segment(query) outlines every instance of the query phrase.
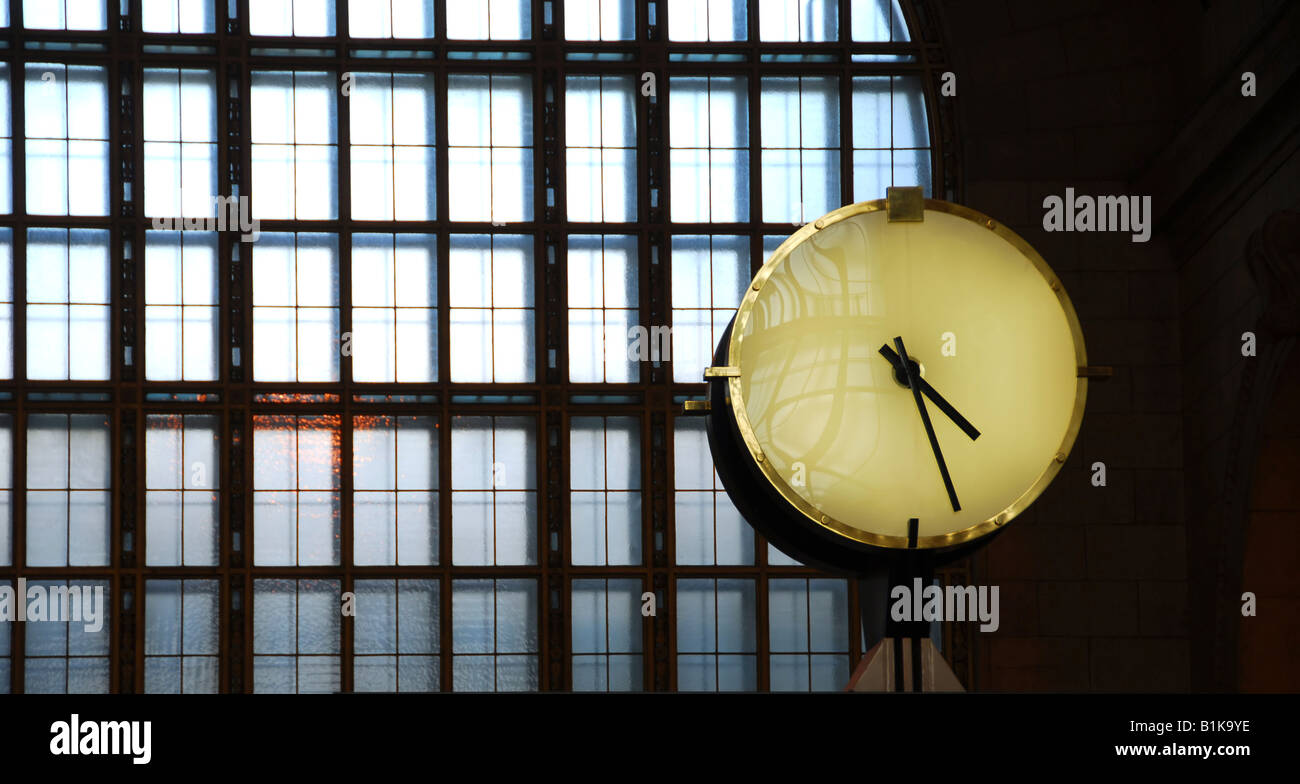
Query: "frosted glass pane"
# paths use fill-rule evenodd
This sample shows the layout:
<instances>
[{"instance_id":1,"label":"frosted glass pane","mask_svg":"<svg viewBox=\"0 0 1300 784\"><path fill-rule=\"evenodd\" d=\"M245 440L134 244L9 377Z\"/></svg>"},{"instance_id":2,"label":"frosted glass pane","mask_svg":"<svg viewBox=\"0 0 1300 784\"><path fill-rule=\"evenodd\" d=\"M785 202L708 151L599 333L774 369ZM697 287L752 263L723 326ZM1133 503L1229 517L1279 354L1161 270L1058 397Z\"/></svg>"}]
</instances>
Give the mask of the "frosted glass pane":
<instances>
[{"instance_id":1,"label":"frosted glass pane","mask_svg":"<svg viewBox=\"0 0 1300 784\"><path fill-rule=\"evenodd\" d=\"M216 353L219 321L218 310L214 307L186 307L182 309L183 343L182 347L183 375L186 380L215 380L217 376L217 358Z\"/></svg>"},{"instance_id":2,"label":"frosted glass pane","mask_svg":"<svg viewBox=\"0 0 1300 784\"><path fill-rule=\"evenodd\" d=\"M68 215L68 184L67 157L68 143L64 141L27 140L25 150L27 165L27 206L30 213L40 215Z\"/></svg>"},{"instance_id":3,"label":"frosted glass pane","mask_svg":"<svg viewBox=\"0 0 1300 784\"><path fill-rule=\"evenodd\" d=\"M531 148L495 148L492 153L491 177L492 189L492 210L491 219L495 222L512 222L529 221L533 219L533 153Z\"/></svg>"},{"instance_id":4,"label":"frosted glass pane","mask_svg":"<svg viewBox=\"0 0 1300 784\"><path fill-rule=\"evenodd\" d=\"M891 154L889 150L855 150L854 155L854 199L861 201L884 198L886 190L892 183Z\"/></svg>"},{"instance_id":5,"label":"frosted glass pane","mask_svg":"<svg viewBox=\"0 0 1300 784\"><path fill-rule=\"evenodd\" d=\"M760 130L761 141L764 148L800 147L800 80L792 77L762 79Z\"/></svg>"},{"instance_id":6,"label":"frosted glass pane","mask_svg":"<svg viewBox=\"0 0 1300 784\"><path fill-rule=\"evenodd\" d=\"M717 551L716 558L718 564L754 564L754 531L740 515L724 492L717 492L715 496L715 538Z\"/></svg>"},{"instance_id":7,"label":"frosted glass pane","mask_svg":"<svg viewBox=\"0 0 1300 784\"><path fill-rule=\"evenodd\" d=\"M26 497L27 507L27 547L26 557L28 566L63 566L68 564L68 502L67 493L60 491L35 491L29 490Z\"/></svg>"},{"instance_id":8,"label":"frosted glass pane","mask_svg":"<svg viewBox=\"0 0 1300 784\"><path fill-rule=\"evenodd\" d=\"M737 41L746 39L746 0L668 0L669 26L669 39L675 41Z\"/></svg>"},{"instance_id":9,"label":"frosted glass pane","mask_svg":"<svg viewBox=\"0 0 1300 784\"><path fill-rule=\"evenodd\" d=\"M454 581L452 599L453 621L453 651L457 653L489 653L493 650L495 634L495 617L494 580L464 579Z\"/></svg>"},{"instance_id":10,"label":"frosted glass pane","mask_svg":"<svg viewBox=\"0 0 1300 784\"><path fill-rule=\"evenodd\" d=\"M107 657L95 657L93 658L72 658L67 660L67 692L72 694L89 693L101 694L108 693L110 681L109 665Z\"/></svg>"},{"instance_id":11,"label":"frosted glass pane","mask_svg":"<svg viewBox=\"0 0 1300 784\"><path fill-rule=\"evenodd\" d=\"M609 580L608 603L608 651L619 653L641 651L641 584L639 580L623 579Z\"/></svg>"},{"instance_id":12,"label":"frosted glass pane","mask_svg":"<svg viewBox=\"0 0 1300 784\"><path fill-rule=\"evenodd\" d=\"M255 143L293 143L293 74L288 72L273 72L259 71L252 74L250 99L251 113L251 140Z\"/></svg>"},{"instance_id":13,"label":"frosted glass pane","mask_svg":"<svg viewBox=\"0 0 1300 784\"><path fill-rule=\"evenodd\" d=\"M431 309L399 309L396 328L396 345L398 357L397 381L405 383L418 382L431 382L436 380L438 363L437 352L437 335L436 312Z\"/></svg>"},{"instance_id":14,"label":"frosted glass pane","mask_svg":"<svg viewBox=\"0 0 1300 784\"><path fill-rule=\"evenodd\" d=\"M337 304L339 275L337 239L332 235L310 234L298 234L297 239L296 278L296 304L302 307L329 307Z\"/></svg>"},{"instance_id":15,"label":"frosted glass pane","mask_svg":"<svg viewBox=\"0 0 1300 784\"><path fill-rule=\"evenodd\" d=\"M145 654L149 656L162 655L179 655L181 651L182 625L182 597L180 580L147 580L146 585Z\"/></svg>"},{"instance_id":16,"label":"frosted glass pane","mask_svg":"<svg viewBox=\"0 0 1300 784\"><path fill-rule=\"evenodd\" d=\"M685 150L675 149L670 151L670 181L671 219L675 222L705 222L709 220L709 208L710 204L708 150Z\"/></svg>"},{"instance_id":17,"label":"frosted glass pane","mask_svg":"<svg viewBox=\"0 0 1300 784\"><path fill-rule=\"evenodd\" d=\"M606 473L607 487L612 490L640 489L640 440L638 419L630 417L614 417L607 419L606 442L608 462Z\"/></svg>"},{"instance_id":18,"label":"frosted glass pane","mask_svg":"<svg viewBox=\"0 0 1300 784\"><path fill-rule=\"evenodd\" d=\"M634 220L636 216L636 152L631 149L606 149L601 152L602 175L602 212L603 220L609 222L621 222Z\"/></svg>"},{"instance_id":19,"label":"frosted glass pane","mask_svg":"<svg viewBox=\"0 0 1300 784\"><path fill-rule=\"evenodd\" d=\"M435 238L430 235L396 235L396 242L397 305L404 307L431 307L437 304L436 288L437 278Z\"/></svg>"},{"instance_id":20,"label":"frosted glass pane","mask_svg":"<svg viewBox=\"0 0 1300 784\"><path fill-rule=\"evenodd\" d=\"M676 563L687 565L705 565L714 563L714 535L712 515L711 493L693 492L678 492L675 496L674 512L675 516Z\"/></svg>"},{"instance_id":21,"label":"frosted glass pane","mask_svg":"<svg viewBox=\"0 0 1300 784\"><path fill-rule=\"evenodd\" d=\"M403 565L427 565L439 563L439 543L438 498L435 492L408 492L397 493L397 563Z\"/></svg>"},{"instance_id":22,"label":"frosted glass pane","mask_svg":"<svg viewBox=\"0 0 1300 784\"><path fill-rule=\"evenodd\" d=\"M772 654L770 658L770 687L772 691L806 691L808 687L808 657L800 655L786 655Z\"/></svg>"},{"instance_id":23,"label":"frosted glass pane","mask_svg":"<svg viewBox=\"0 0 1300 784\"><path fill-rule=\"evenodd\" d=\"M339 480L337 469L339 453L337 429L330 424L331 417L300 417L297 436L298 462L298 487L302 489L328 490L338 488Z\"/></svg>"},{"instance_id":24,"label":"frosted glass pane","mask_svg":"<svg viewBox=\"0 0 1300 784\"><path fill-rule=\"evenodd\" d=\"M358 655L353 659L353 690L358 693L375 692L393 692L397 690L397 656ZM353 24L354 32L357 25Z\"/></svg>"},{"instance_id":25,"label":"frosted glass pane","mask_svg":"<svg viewBox=\"0 0 1300 784\"><path fill-rule=\"evenodd\" d=\"M393 235L358 234L353 236L352 249L352 304L357 307L392 307L395 303L395 291L393 249Z\"/></svg>"},{"instance_id":26,"label":"frosted glass pane","mask_svg":"<svg viewBox=\"0 0 1300 784\"><path fill-rule=\"evenodd\" d=\"M298 658L297 665L298 693L334 693L339 691L340 669L339 657L334 656L308 656Z\"/></svg>"},{"instance_id":27,"label":"frosted glass pane","mask_svg":"<svg viewBox=\"0 0 1300 784\"><path fill-rule=\"evenodd\" d=\"M839 145L838 96L837 80L832 77L803 77L799 78L769 78L762 81L762 143L765 148L782 147L833 147Z\"/></svg>"},{"instance_id":28,"label":"frosted glass pane","mask_svg":"<svg viewBox=\"0 0 1300 784\"><path fill-rule=\"evenodd\" d=\"M356 604L356 617L354 631L354 652L358 654L389 653L397 651L397 601L395 580L357 580L355 584Z\"/></svg>"},{"instance_id":29,"label":"frosted glass pane","mask_svg":"<svg viewBox=\"0 0 1300 784\"><path fill-rule=\"evenodd\" d=\"M708 237L674 237L672 245L672 273L671 280L673 309L709 307L711 305L710 284L711 275L709 245Z\"/></svg>"},{"instance_id":30,"label":"frosted glass pane","mask_svg":"<svg viewBox=\"0 0 1300 784\"><path fill-rule=\"evenodd\" d=\"M397 442L398 467L397 488L402 490L431 489L438 487L438 432L433 418L400 418Z\"/></svg>"},{"instance_id":31,"label":"frosted glass pane","mask_svg":"<svg viewBox=\"0 0 1300 784\"><path fill-rule=\"evenodd\" d=\"M392 186L396 220L431 220L436 217L435 200L435 180L434 172L435 150L431 147L397 147L394 152L394 180Z\"/></svg>"},{"instance_id":32,"label":"frosted glass pane","mask_svg":"<svg viewBox=\"0 0 1300 784\"><path fill-rule=\"evenodd\" d=\"M254 619L253 645L255 654L292 654L296 648L297 602L296 581L281 579L260 579L254 581L253 611Z\"/></svg>"},{"instance_id":33,"label":"frosted glass pane","mask_svg":"<svg viewBox=\"0 0 1300 784\"><path fill-rule=\"evenodd\" d=\"M759 0L759 16L760 39L766 41L835 41L838 37L838 13L835 0Z\"/></svg>"},{"instance_id":34,"label":"frosted glass pane","mask_svg":"<svg viewBox=\"0 0 1300 784\"><path fill-rule=\"evenodd\" d=\"M209 33L214 31L214 0L142 0L142 30L147 33Z\"/></svg>"},{"instance_id":35,"label":"frosted glass pane","mask_svg":"<svg viewBox=\"0 0 1300 784\"><path fill-rule=\"evenodd\" d=\"M27 307L27 378L51 378L55 380L65 380L68 376L68 323L68 306L38 306L30 303Z\"/></svg>"},{"instance_id":36,"label":"frosted glass pane","mask_svg":"<svg viewBox=\"0 0 1300 784\"><path fill-rule=\"evenodd\" d=\"M490 360L492 353L491 311L456 308L450 313L450 344L453 348L451 376L454 382L492 382L492 367Z\"/></svg>"},{"instance_id":37,"label":"frosted glass pane","mask_svg":"<svg viewBox=\"0 0 1300 784\"><path fill-rule=\"evenodd\" d=\"M330 36L334 34L334 0L259 0L249 6L249 32L254 35L295 36Z\"/></svg>"},{"instance_id":38,"label":"frosted glass pane","mask_svg":"<svg viewBox=\"0 0 1300 784\"><path fill-rule=\"evenodd\" d=\"M146 495L146 564L158 566L215 564L216 535L215 518L215 498L209 493L185 493L169 491L148 491Z\"/></svg>"},{"instance_id":39,"label":"frosted glass pane","mask_svg":"<svg viewBox=\"0 0 1300 784\"><path fill-rule=\"evenodd\" d=\"M255 430L254 439L254 489L288 489L296 486L297 459L296 436L292 418L280 417L256 417L254 423Z\"/></svg>"},{"instance_id":40,"label":"frosted glass pane","mask_svg":"<svg viewBox=\"0 0 1300 784\"><path fill-rule=\"evenodd\" d=\"M763 202L762 213L764 222L789 222L800 223L807 212L804 208L800 167L800 150L764 150L762 154L762 180Z\"/></svg>"},{"instance_id":41,"label":"frosted glass pane","mask_svg":"<svg viewBox=\"0 0 1300 784\"><path fill-rule=\"evenodd\" d=\"M13 198L12 179L8 176L2 176L0 180L0 214L7 214L13 212ZM11 172L13 164L13 144L11 139L3 138L0 142L0 171ZM6 81L0 80L0 91L8 90L8 86ZM8 106L0 106L0 112L8 112Z\"/></svg>"},{"instance_id":42,"label":"frosted glass pane","mask_svg":"<svg viewBox=\"0 0 1300 784\"><path fill-rule=\"evenodd\" d=\"M24 90L26 110L24 122L25 135L29 138L67 138L67 117L66 94L67 66L54 64L33 63L28 65L24 72ZM42 79L43 74L52 74L53 79Z\"/></svg>"},{"instance_id":43,"label":"frosted glass pane","mask_svg":"<svg viewBox=\"0 0 1300 784\"><path fill-rule=\"evenodd\" d=\"M856 77L853 81L852 107L853 115L853 147L858 148L886 148L892 145L890 76L874 76L872 77Z\"/></svg>"},{"instance_id":44,"label":"frosted glass pane","mask_svg":"<svg viewBox=\"0 0 1300 784\"><path fill-rule=\"evenodd\" d=\"M394 330L393 309L354 308L352 320L352 371L354 380L364 382L394 381L396 366L396 347L393 340Z\"/></svg>"},{"instance_id":45,"label":"frosted glass pane","mask_svg":"<svg viewBox=\"0 0 1300 784\"><path fill-rule=\"evenodd\" d=\"M822 651L846 651L848 647L847 614L847 584L842 580L814 579L809 581L810 633L810 649L815 652Z\"/></svg>"},{"instance_id":46,"label":"frosted glass pane","mask_svg":"<svg viewBox=\"0 0 1300 784\"><path fill-rule=\"evenodd\" d=\"M448 9L447 32L448 37L454 39L487 40L522 39L531 37L531 3L527 0L480 0L472 4L454 4Z\"/></svg>"},{"instance_id":47,"label":"frosted glass pane","mask_svg":"<svg viewBox=\"0 0 1300 784\"><path fill-rule=\"evenodd\" d=\"M254 365L254 378L263 381L295 381L296 355L295 348L296 338L294 310L290 308L264 308L254 308L254 334L255 338Z\"/></svg>"},{"instance_id":48,"label":"frosted glass pane","mask_svg":"<svg viewBox=\"0 0 1300 784\"><path fill-rule=\"evenodd\" d=\"M354 562L359 565L396 564L395 515L394 497L391 493L368 492L357 492L354 497Z\"/></svg>"},{"instance_id":49,"label":"frosted glass pane","mask_svg":"<svg viewBox=\"0 0 1300 784\"><path fill-rule=\"evenodd\" d=\"M573 41L580 40L595 41L630 40L634 38L635 10L631 0L568 0L565 7L565 39Z\"/></svg>"},{"instance_id":50,"label":"frosted glass pane","mask_svg":"<svg viewBox=\"0 0 1300 784\"><path fill-rule=\"evenodd\" d=\"M909 40L903 15L897 0L852 0L852 40L874 42L905 41Z\"/></svg>"},{"instance_id":51,"label":"frosted glass pane","mask_svg":"<svg viewBox=\"0 0 1300 784\"><path fill-rule=\"evenodd\" d=\"M296 519L297 507L294 494L287 492L254 492L254 565L294 565L297 561L297 538Z\"/></svg>"},{"instance_id":52,"label":"frosted glass pane","mask_svg":"<svg viewBox=\"0 0 1300 784\"><path fill-rule=\"evenodd\" d=\"M903 186L922 186L927 197L931 196L931 185L930 150L895 150L893 154L893 167L892 172L894 185Z\"/></svg>"},{"instance_id":53,"label":"frosted glass pane","mask_svg":"<svg viewBox=\"0 0 1300 784\"><path fill-rule=\"evenodd\" d=\"M217 497L213 493L190 491L184 492L183 563L187 565L216 565L218 561L218 548L219 526Z\"/></svg>"},{"instance_id":54,"label":"frosted glass pane","mask_svg":"<svg viewBox=\"0 0 1300 784\"><path fill-rule=\"evenodd\" d=\"M68 143L68 177L70 181L78 183L78 187L70 190L67 214L76 215L108 215L108 169L109 147L107 142L73 140Z\"/></svg>"},{"instance_id":55,"label":"frosted glass pane","mask_svg":"<svg viewBox=\"0 0 1300 784\"><path fill-rule=\"evenodd\" d=\"M391 489L396 486L396 432L392 417L383 417L371 424L367 421L366 426L358 426L354 429L353 444L354 488L358 490Z\"/></svg>"},{"instance_id":56,"label":"frosted glass pane","mask_svg":"<svg viewBox=\"0 0 1300 784\"><path fill-rule=\"evenodd\" d=\"M606 529L608 557L607 562L612 565L633 565L642 563L641 548L641 498L639 493L611 493L608 497Z\"/></svg>"},{"instance_id":57,"label":"frosted glass pane","mask_svg":"<svg viewBox=\"0 0 1300 784\"><path fill-rule=\"evenodd\" d=\"M769 631L770 649L775 652L803 652L808 650L808 598L805 579L774 579L769 582Z\"/></svg>"},{"instance_id":58,"label":"frosted glass pane","mask_svg":"<svg viewBox=\"0 0 1300 784\"><path fill-rule=\"evenodd\" d=\"M293 658L288 656L254 656L254 693L294 693L296 686L296 666Z\"/></svg>"},{"instance_id":59,"label":"frosted glass pane","mask_svg":"<svg viewBox=\"0 0 1300 784\"><path fill-rule=\"evenodd\" d=\"M179 98L182 109L179 113L180 139L187 142L217 142L216 115L215 77L211 71L184 69L179 72L180 86Z\"/></svg>"},{"instance_id":60,"label":"frosted glass pane","mask_svg":"<svg viewBox=\"0 0 1300 784\"><path fill-rule=\"evenodd\" d=\"M102 140L108 137L109 112L107 74L103 66L67 66L66 96L68 116L67 122L73 139L89 139ZM28 66L30 74L33 69L39 70L40 66ZM55 85L60 81L56 72Z\"/></svg>"},{"instance_id":61,"label":"frosted glass pane","mask_svg":"<svg viewBox=\"0 0 1300 784\"><path fill-rule=\"evenodd\" d=\"M109 549L111 501L109 492L95 491L69 491L68 532L69 544L68 565L107 566L110 562Z\"/></svg>"},{"instance_id":62,"label":"frosted glass pane","mask_svg":"<svg viewBox=\"0 0 1300 784\"><path fill-rule=\"evenodd\" d=\"M341 616L339 612L339 582L332 580L300 580L298 603L298 651L303 654L336 653L340 650L340 638Z\"/></svg>"},{"instance_id":63,"label":"frosted glass pane","mask_svg":"<svg viewBox=\"0 0 1300 784\"><path fill-rule=\"evenodd\" d=\"M296 281L295 258L292 234L263 234L257 246L252 267L253 281L253 306L274 305L296 305Z\"/></svg>"},{"instance_id":64,"label":"frosted glass pane","mask_svg":"<svg viewBox=\"0 0 1300 784\"><path fill-rule=\"evenodd\" d=\"M76 489L97 489L108 488L111 482L110 455L110 432L106 415L92 414L74 414L69 416L69 487Z\"/></svg>"},{"instance_id":65,"label":"frosted glass pane","mask_svg":"<svg viewBox=\"0 0 1300 784\"><path fill-rule=\"evenodd\" d=\"M216 658L212 656L186 657L182 658L183 688L185 693L216 693L218 689L219 668Z\"/></svg>"},{"instance_id":66,"label":"frosted glass pane","mask_svg":"<svg viewBox=\"0 0 1300 784\"><path fill-rule=\"evenodd\" d=\"M67 486L69 458L68 453L69 440L67 415L55 414L33 414L28 417L27 452L27 485L31 488L63 488Z\"/></svg>"},{"instance_id":67,"label":"frosted glass pane","mask_svg":"<svg viewBox=\"0 0 1300 784\"><path fill-rule=\"evenodd\" d=\"M488 220L492 218L491 159L489 150L481 148L453 148L448 150L448 175L450 184L450 218L454 221Z\"/></svg>"},{"instance_id":68,"label":"frosted glass pane","mask_svg":"<svg viewBox=\"0 0 1300 784\"><path fill-rule=\"evenodd\" d=\"M299 219L332 219L337 217L337 195L335 189L335 173L337 169L338 150L336 146L313 145L300 145L294 148L296 152L295 168L295 216Z\"/></svg>"},{"instance_id":69,"label":"frosted glass pane","mask_svg":"<svg viewBox=\"0 0 1300 784\"><path fill-rule=\"evenodd\" d=\"M67 235L69 239L68 257L70 301L74 303L109 303L109 270L108 233L104 231L72 230Z\"/></svg>"},{"instance_id":70,"label":"frosted glass pane","mask_svg":"<svg viewBox=\"0 0 1300 784\"><path fill-rule=\"evenodd\" d=\"M735 579L719 579L717 583L717 618L718 650L725 652L752 652L755 648L755 588L753 580Z\"/></svg>"},{"instance_id":71,"label":"frosted glass pane","mask_svg":"<svg viewBox=\"0 0 1300 784\"><path fill-rule=\"evenodd\" d=\"M492 515L492 494L484 492L452 492L452 563L459 565L488 565L493 563L495 540Z\"/></svg>"},{"instance_id":72,"label":"frosted glass pane","mask_svg":"<svg viewBox=\"0 0 1300 784\"><path fill-rule=\"evenodd\" d=\"M570 498L571 542L571 561L577 565L604 565L607 561L605 554L604 495L597 493L573 491Z\"/></svg>"},{"instance_id":73,"label":"frosted glass pane","mask_svg":"<svg viewBox=\"0 0 1300 784\"><path fill-rule=\"evenodd\" d=\"M800 174L801 180L800 189L802 193L802 212L797 219L804 222L813 220L841 206L839 179L840 155L839 150L804 150L802 154Z\"/></svg>"},{"instance_id":74,"label":"frosted glass pane","mask_svg":"<svg viewBox=\"0 0 1300 784\"><path fill-rule=\"evenodd\" d=\"M713 467L703 425L688 419L677 419L674 424L674 486L675 490L693 489L713 489Z\"/></svg>"},{"instance_id":75,"label":"frosted glass pane","mask_svg":"<svg viewBox=\"0 0 1300 784\"><path fill-rule=\"evenodd\" d=\"M109 361L110 355L109 325L110 315L108 306L73 305L68 308L69 325L68 334L69 345L77 347L76 351L70 351L70 362L67 377L72 380L97 380L108 379L110 375Z\"/></svg>"},{"instance_id":76,"label":"frosted glass pane","mask_svg":"<svg viewBox=\"0 0 1300 784\"><path fill-rule=\"evenodd\" d=\"M676 586L677 616L676 620L677 642L677 650L685 652L703 652L715 650L715 626L714 581L710 579L678 579Z\"/></svg>"},{"instance_id":77,"label":"frosted glass pane","mask_svg":"<svg viewBox=\"0 0 1300 784\"><path fill-rule=\"evenodd\" d=\"M337 343L339 334L338 312L337 308L300 308L297 312L297 380L301 382L324 381L334 381L339 379L339 356Z\"/></svg>"},{"instance_id":78,"label":"frosted glass pane","mask_svg":"<svg viewBox=\"0 0 1300 784\"><path fill-rule=\"evenodd\" d=\"M294 217L294 164L293 147L280 145L252 144L251 154L253 166L252 177L252 192L257 195L252 200L254 218L259 219L285 219Z\"/></svg>"},{"instance_id":79,"label":"frosted glass pane","mask_svg":"<svg viewBox=\"0 0 1300 784\"><path fill-rule=\"evenodd\" d=\"M571 421L570 444L570 487L575 490L605 489L605 480L604 440L605 434L603 417L573 417Z\"/></svg>"},{"instance_id":80,"label":"frosted glass pane","mask_svg":"<svg viewBox=\"0 0 1300 784\"><path fill-rule=\"evenodd\" d=\"M536 497L534 493L516 492L497 492L495 496L495 564L523 565L536 563L537 541L537 518Z\"/></svg>"},{"instance_id":81,"label":"frosted glass pane","mask_svg":"<svg viewBox=\"0 0 1300 784\"><path fill-rule=\"evenodd\" d=\"M928 147L928 131L922 86L919 77L907 76L893 76L892 119L893 147Z\"/></svg>"},{"instance_id":82,"label":"frosted glass pane","mask_svg":"<svg viewBox=\"0 0 1300 784\"><path fill-rule=\"evenodd\" d=\"M572 584L572 651L577 654L605 651L605 580L574 580Z\"/></svg>"},{"instance_id":83,"label":"frosted glass pane","mask_svg":"<svg viewBox=\"0 0 1300 784\"><path fill-rule=\"evenodd\" d=\"M496 581L496 634L497 650L503 652L535 652L538 646L537 623L537 582L530 579L506 579Z\"/></svg>"}]
</instances>

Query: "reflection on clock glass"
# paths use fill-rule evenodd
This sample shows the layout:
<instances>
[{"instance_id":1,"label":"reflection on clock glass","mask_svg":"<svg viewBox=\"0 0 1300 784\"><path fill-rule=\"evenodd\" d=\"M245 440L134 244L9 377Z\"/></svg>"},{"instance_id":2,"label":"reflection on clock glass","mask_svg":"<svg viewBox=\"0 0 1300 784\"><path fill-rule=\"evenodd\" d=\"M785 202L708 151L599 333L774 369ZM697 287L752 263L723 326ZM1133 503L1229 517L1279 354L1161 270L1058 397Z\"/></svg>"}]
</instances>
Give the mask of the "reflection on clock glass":
<instances>
[{"instance_id":1,"label":"reflection on clock glass","mask_svg":"<svg viewBox=\"0 0 1300 784\"><path fill-rule=\"evenodd\" d=\"M781 490L806 502L810 516L824 515L847 529L842 534L906 537L909 518L919 519L919 538L950 535L996 517L1031 490L1062 448L1082 386L1075 376L1083 348L1077 351L1069 317L1044 274L1017 248L980 223L928 209L923 222L889 222L884 210L855 214L810 235L771 266L770 275L738 319L731 364L739 366L744 416L769 468L787 485ZM906 374L915 374L935 440L931 441ZM949 475L942 477L936 446ZM900 343L911 363L901 363Z\"/></svg>"}]
</instances>

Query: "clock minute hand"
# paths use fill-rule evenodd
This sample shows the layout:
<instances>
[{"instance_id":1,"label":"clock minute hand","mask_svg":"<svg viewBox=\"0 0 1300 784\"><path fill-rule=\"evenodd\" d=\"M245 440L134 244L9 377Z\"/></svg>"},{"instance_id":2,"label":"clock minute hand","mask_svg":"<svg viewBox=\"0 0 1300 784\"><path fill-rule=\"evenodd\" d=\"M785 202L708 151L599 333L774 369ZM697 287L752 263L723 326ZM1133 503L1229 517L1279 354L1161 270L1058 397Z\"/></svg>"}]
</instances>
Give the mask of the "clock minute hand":
<instances>
[{"instance_id":1,"label":"clock minute hand","mask_svg":"<svg viewBox=\"0 0 1300 784\"><path fill-rule=\"evenodd\" d=\"M918 384L907 361L908 356L900 335L894 339L909 386L913 394L914 400L923 423L953 509L956 513L961 508L949 473L940 448Z\"/></svg>"},{"instance_id":2,"label":"clock minute hand","mask_svg":"<svg viewBox=\"0 0 1300 784\"><path fill-rule=\"evenodd\" d=\"M917 376L914 380L920 387L922 392L962 430L974 441L981 433L925 380ZM878 352L883 356L899 371L903 371L901 357L885 343Z\"/></svg>"}]
</instances>

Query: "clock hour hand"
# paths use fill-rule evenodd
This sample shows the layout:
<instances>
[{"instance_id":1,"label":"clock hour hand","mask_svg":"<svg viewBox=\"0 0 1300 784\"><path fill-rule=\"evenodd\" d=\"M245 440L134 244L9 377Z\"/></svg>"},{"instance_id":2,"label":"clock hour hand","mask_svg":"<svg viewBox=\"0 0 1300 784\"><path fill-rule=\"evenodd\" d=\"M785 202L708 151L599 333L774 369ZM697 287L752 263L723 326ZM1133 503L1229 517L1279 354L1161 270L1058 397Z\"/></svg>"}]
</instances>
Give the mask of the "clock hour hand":
<instances>
[{"instance_id":1,"label":"clock hour hand","mask_svg":"<svg viewBox=\"0 0 1300 784\"><path fill-rule=\"evenodd\" d=\"M906 379L913 394L914 400L923 423L954 512L960 511L960 505L950 476L940 448L918 384L919 376L915 376L908 361L908 357L901 336L894 339Z\"/></svg>"},{"instance_id":2,"label":"clock hour hand","mask_svg":"<svg viewBox=\"0 0 1300 784\"><path fill-rule=\"evenodd\" d=\"M964 432L973 440L979 438L980 432L945 399L926 381L918 376L915 377L915 382L920 386L920 390ZM902 362L898 354L886 344L880 348L879 353L889 361L899 373L903 372Z\"/></svg>"}]
</instances>

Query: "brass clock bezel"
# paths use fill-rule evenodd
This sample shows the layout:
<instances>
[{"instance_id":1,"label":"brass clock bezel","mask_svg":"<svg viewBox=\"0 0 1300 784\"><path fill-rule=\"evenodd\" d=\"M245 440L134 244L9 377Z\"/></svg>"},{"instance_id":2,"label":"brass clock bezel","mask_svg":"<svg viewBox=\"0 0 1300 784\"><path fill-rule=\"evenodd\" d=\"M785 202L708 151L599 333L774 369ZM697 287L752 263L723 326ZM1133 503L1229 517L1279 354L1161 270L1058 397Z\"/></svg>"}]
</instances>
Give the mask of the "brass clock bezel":
<instances>
[{"instance_id":1,"label":"brass clock bezel","mask_svg":"<svg viewBox=\"0 0 1300 784\"><path fill-rule=\"evenodd\" d=\"M750 455L766 479L781 496L811 522L838 535L859 543L893 549L909 549L907 536L890 536L863 531L825 514L792 489L764 456L748 417L739 375L728 377L728 401L738 430ZM1026 491L998 514L959 531L935 536L918 537L915 547L921 549L949 548L979 538L999 529L1023 512L1046 488L1062 467L1078 435L1086 402L1087 378L1077 377L1075 401L1070 421L1055 456ZM787 259L792 251L815 233L849 217L888 209L886 199L881 199L844 206L802 227L783 242L755 275L735 315L727 351L727 367L741 368L743 335L759 293L775 269ZM975 223L996 234L1029 261L1056 295L1067 321L1074 342L1076 367L1087 367L1086 350L1077 314L1059 278L1038 252L1016 233L986 215L964 206L940 200L924 199L924 210L949 214Z\"/></svg>"}]
</instances>

